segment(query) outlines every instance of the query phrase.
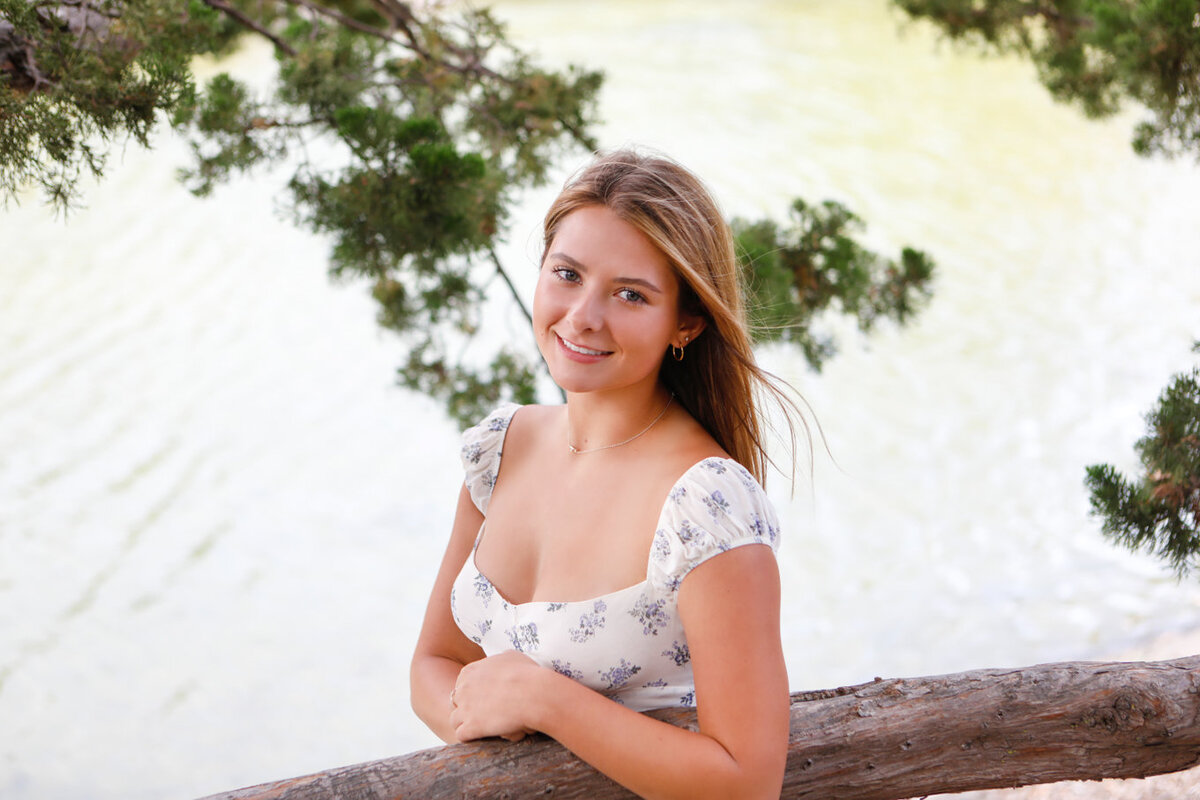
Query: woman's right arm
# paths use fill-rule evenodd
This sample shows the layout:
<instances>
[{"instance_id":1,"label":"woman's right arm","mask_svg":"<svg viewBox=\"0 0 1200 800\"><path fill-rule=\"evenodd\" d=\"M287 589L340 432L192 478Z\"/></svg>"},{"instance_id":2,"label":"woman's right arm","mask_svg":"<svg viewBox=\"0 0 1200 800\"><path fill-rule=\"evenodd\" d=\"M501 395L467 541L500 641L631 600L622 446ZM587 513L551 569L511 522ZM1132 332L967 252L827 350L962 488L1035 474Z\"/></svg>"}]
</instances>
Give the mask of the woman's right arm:
<instances>
[{"instance_id":1,"label":"woman's right arm","mask_svg":"<svg viewBox=\"0 0 1200 800\"><path fill-rule=\"evenodd\" d=\"M451 613L450 596L453 582L470 554L484 518L474 504L465 485L460 493L449 543L436 578L412 660L410 672L410 693L412 708L427 726L444 741L451 743L457 741L449 719L452 710L450 695L463 665L484 658L483 650L464 635L455 622Z\"/></svg>"}]
</instances>

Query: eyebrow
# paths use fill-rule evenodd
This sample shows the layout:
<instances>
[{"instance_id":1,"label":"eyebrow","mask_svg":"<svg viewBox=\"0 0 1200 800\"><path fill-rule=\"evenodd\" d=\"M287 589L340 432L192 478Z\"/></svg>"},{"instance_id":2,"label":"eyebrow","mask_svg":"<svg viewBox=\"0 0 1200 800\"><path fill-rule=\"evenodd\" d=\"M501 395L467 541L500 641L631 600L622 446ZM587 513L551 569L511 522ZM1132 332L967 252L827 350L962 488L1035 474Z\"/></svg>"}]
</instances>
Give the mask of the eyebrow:
<instances>
[{"instance_id":1,"label":"eyebrow","mask_svg":"<svg viewBox=\"0 0 1200 800\"><path fill-rule=\"evenodd\" d=\"M645 288L661 295L664 291L651 282L640 278L630 277L618 277L613 279L613 283L627 284ZM565 262L578 271L586 273L588 268L582 263L565 253L559 252L549 254L548 259L558 260Z\"/></svg>"}]
</instances>

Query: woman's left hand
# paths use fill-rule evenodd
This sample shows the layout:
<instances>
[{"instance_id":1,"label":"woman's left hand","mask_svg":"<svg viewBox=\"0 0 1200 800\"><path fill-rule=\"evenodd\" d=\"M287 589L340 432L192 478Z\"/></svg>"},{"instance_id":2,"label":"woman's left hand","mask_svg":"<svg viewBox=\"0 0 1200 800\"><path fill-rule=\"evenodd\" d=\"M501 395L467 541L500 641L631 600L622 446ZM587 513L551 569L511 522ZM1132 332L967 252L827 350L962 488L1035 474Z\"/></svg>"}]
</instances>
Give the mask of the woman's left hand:
<instances>
[{"instance_id":1,"label":"woman's left hand","mask_svg":"<svg viewBox=\"0 0 1200 800\"><path fill-rule=\"evenodd\" d=\"M516 651L508 651L467 664L461 670L450 699L453 708L450 721L460 742L489 737L498 737L517 742L534 731L527 723L528 713L537 695L537 685L545 670L529 657Z\"/></svg>"}]
</instances>

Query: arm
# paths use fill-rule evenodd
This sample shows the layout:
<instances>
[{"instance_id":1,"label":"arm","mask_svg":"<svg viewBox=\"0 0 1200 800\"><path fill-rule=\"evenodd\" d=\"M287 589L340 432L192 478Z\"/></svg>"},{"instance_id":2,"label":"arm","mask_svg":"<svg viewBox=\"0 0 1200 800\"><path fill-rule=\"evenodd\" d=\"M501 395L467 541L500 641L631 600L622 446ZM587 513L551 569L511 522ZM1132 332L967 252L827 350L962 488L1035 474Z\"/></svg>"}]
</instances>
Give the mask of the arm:
<instances>
[{"instance_id":1,"label":"arm","mask_svg":"<svg viewBox=\"0 0 1200 800\"><path fill-rule=\"evenodd\" d=\"M451 536L430 597L410 667L410 695L413 709L431 730L446 742L456 741L449 718L452 709L449 697L463 665L484 658L483 650L463 634L454 621L450 609L450 593L455 578L470 554L483 519L464 485L460 493Z\"/></svg>"},{"instance_id":2,"label":"arm","mask_svg":"<svg viewBox=\"0 0 1200 800\"><path fill-rule=\"evenodd\" d=\"M746 545L709 559L691 572L680 587L679 605L691 652L698 703L699 733L687 731L625 708L569 678L538 666L518 653L505 653L463 668L456 691L460 704L450 716L460 742L528 727L548 734L595 768L641 796L650 798L779 797L786 759L789 721L788 685L779 632L779 577L773 553L766 546Z\"/></svg>"}]
</instances>

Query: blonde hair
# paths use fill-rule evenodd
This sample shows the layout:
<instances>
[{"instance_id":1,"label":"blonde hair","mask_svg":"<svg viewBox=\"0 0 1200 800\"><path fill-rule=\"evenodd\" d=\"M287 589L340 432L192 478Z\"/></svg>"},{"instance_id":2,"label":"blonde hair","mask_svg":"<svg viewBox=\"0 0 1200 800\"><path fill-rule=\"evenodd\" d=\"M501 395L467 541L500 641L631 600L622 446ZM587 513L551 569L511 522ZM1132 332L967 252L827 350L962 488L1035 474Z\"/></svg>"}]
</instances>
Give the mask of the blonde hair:
<instances>
[{"instance_id":1,"label":"blonde hair","mask_svg":"<svg viewBox=\"0 0 1200 800\"><path fill-rule=\"evenodd\" d=\"M564 217L585 206L603 205L644 234L665 255L680 281L680 311L705 318L706 329L686 347L683 361L664 356L659 379L729 455L748 469L760 484L764 483L768 464L763 421L757 399L763 393L773 396L784 410L794 449L794 418L804 423L794 403L784 394L774 378L756 365L746 315L742 277L732 234L714 199L699 179L683 167L665 157L644 155L624 148L601 155L569 181L545 216L543 261Z\"/></svg>"}]
</instances>

